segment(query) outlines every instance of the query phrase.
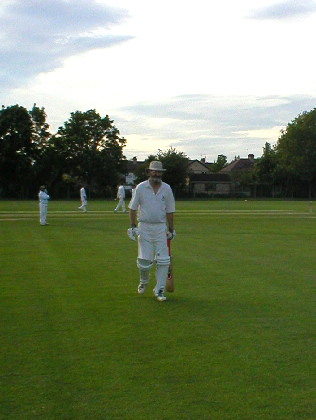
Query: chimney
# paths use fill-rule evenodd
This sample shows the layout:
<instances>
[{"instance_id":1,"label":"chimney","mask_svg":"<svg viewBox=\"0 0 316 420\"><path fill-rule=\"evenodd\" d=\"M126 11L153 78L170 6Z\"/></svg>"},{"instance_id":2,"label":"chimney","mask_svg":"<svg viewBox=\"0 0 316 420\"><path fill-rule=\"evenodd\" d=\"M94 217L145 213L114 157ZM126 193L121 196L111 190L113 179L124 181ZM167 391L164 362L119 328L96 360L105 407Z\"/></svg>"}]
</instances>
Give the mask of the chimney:
<instances>
[{"instance_id":1,"label":"chimney","mask_svg":"<svg viewBox=\"0 0 316 420\"><path fill-rule=\"evenodd\" d=\"M135 156L131 159L135 162L137 161L137 157Z\"/></svg>"},{"instance_id":2,"label":"chimney","mask_svg":"<svg viewBox=\"0 0 316 420\"><path fill-rule=\"evenodd\" d=\"M248 154L248 159L251 161L255 160L254 159L254 154Z\"/></svg>"},{"instance_id":3,"label":"chimney","mask_svg":"<svg viewBox=\"0 0 316 420\"><path fill-rule=\"evenodd\" d=\"M201 163L205 164L206 160L206 158L201 158Z\"/></svg>"}]
</instances>

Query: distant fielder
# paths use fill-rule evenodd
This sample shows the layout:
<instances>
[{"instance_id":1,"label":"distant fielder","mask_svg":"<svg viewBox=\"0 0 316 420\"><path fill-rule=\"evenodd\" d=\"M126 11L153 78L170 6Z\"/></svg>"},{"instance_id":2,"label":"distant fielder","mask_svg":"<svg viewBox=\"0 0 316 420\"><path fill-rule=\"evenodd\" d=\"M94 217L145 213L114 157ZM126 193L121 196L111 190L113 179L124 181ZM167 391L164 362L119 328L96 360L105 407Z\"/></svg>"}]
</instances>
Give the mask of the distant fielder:
<instances>
[{"instance_id":1,"label":"distant fielder","mask_svg":"<svg viewBox=\"0 0 316 420\"><path fill-rule=\"evenodd\" d=\"M84 186L82 186L80 190L80 197L82 205L79 207L77 208L79 209L85 211L83 212L87 212L87 197L86 192Z\"/></svg>"},{"instance_id":2,"label":"distant fielder","mask_svg":"<svg viewBox=\"0 0 316 420\"><path fill-rule=\"evenodd\" d=\"M40 190L38 195L39 199L40 217L40 225L45 226L49 224L46 221L48 205L48 201L50 198L50 197L47 193L46 187L44 185L40 187Z\"/></svg>"},{"instance_id":3,"label":"distant fielder","mask_svg":"<svg viewBox=\"0 0 316 420\"><path fill-rule=\"evenodd\" d=\"M122 208L122 212L126 213L125 198L125 191L124 187L123 182L121 182L118 188L117 194L117 198L119 201L114 211L116 214L120 208Z\"/></svg>"}]
</instances>

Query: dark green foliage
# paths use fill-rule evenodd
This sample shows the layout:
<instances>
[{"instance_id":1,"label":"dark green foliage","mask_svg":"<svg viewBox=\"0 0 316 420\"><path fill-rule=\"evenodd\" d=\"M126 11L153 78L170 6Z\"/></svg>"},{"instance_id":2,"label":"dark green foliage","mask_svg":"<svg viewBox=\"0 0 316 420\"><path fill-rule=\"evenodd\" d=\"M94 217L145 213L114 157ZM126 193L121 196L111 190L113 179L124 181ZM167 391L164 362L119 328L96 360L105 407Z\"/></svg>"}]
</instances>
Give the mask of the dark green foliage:
<instances>
[{"instance_id":1,"label":"dark green foliage","mask_svg":"<svg viewBox=\"0 0 316 420\"><path fill-rule=\"evenodd\" d=\"M222 169L227 165L227 156L220 154L217 159L216 162L214 162L211 168L212 172L218 172Z\"/></svg>"},{"instance_id":2,"label":"dark green foliage","mask_svg":"<svg viewBox=\"0 0 316 420\"><path fill-rule=\"evenodd\" d=\"M35 197L41 184L48 184L49 191L56 197L78 195L78 185L84 182L87 186L89 195L104 196L107 191L110 196L122 173L126 173L126 162L123 152L126 142L107 114L104 119L94 110L71 113L70 119L53 135L48 131L49 127L46 121L46 114L44 108L38 108L35 103L32 110L28 111L19 105L3 108L0 112L0 197L9 197L26 198Z\"/></svg>"},{"instance_id":3,"label":"dark green foliage","mask_svg":"<svg viewBox=\"0 0 316 420\"><path fill-rule=\"evenodd\" d=\"M151 161L157 160L162 161L163 167L166 171L163 176L163 181L169 184L172 188L175 194L178 192L184 191L186 188L187 175L187 171L189 160L187 156L182 152L178 152L176 149L171 147L165 152L159 149L157 155L149 155L142 165L139 166L136 171L137 181L138 183L148 178L148 176L146 173L146 168L148 168Z\"/></svg>"},{"instance_id":4,"label":"dark green foliage","mask_svg":"<svg viewBox=\"0 0 316 420\"><path fill-rule=\"evenodd\" d=\"M30 111L19 105L3 107L0 112L0 197L35 198L40 184L47 184L51 193L56 197L73 197L78 195L79 184L86 183L89 197L97 197L112 196L116 185L127 171L127 162L123 152L127 142L107 114L103 119L94 109L84 112L77 111L72 113L68 121L54 134L50 134L44 109L34 105ZM281 134L276 146L272 148L269 142L265 144L263 155L257 159L253 169L242 170L237 173L231 173L231 178L242 191L250 191L252 196L307 197L312 200L316 193L316 108L308 112L304 112L294 119ZM151 160L160 159L167 170L163 179L171 185L176 194L187 193L187 169L189 158L172 147L166 151L159 150L157 154L149 155L144 164L136 168L137 183L147 179L145 170ZM226 155L219 154L210 171L218 172L227 165Z\"/></svg>"},{"instance_id":5,"label":"dark green foliage","mask_svg":"<svg viewBox=\"0 0 316 420\"><path fill-rule=\"evenodd\" d=\"M119 137L119 131L113 124L108 115L104 119L94 110L90 110L86 112L78 112L72 113L70 118L63 126L59 128L57 135L52 139L52 146L57 155L61 155L64 159L63 173L61 174L64 180L67 179L70 184L76 185L83 182L88 185L90 194L93 190L94 195L98 196L102 196L106 187L114 187L117 183L121 173L125 171L123 149L126 143L126 139Z\"/></svg>"},{"instance_id":6,"label":"dark green foliage","mask_svg":"<svg viewBox=\"0 0 316 420\"><path fill-rule=\"evenodd\" d=\"M308 112L304 112L292 121L282 133L278 141L276 148L278 163L278 169L283 175L293 190L300 182L308 186L308 194L311 199L313 187L315 188L316 176L316 108Z\"/></svg>"},{"instance_id":7,"label":"dark green foliage","mask_svg":"<svg viewBox=\"0 0 316 420\"><path fill-rule=\"evenodd\" d=\"M161 150L158 151L157 157L163 164L163 166L166 170L164 177L164 181L171 185L175 195L179 192L184 191L186 187L187 175L187 171L189 159L183 152L177 152L176 149L171 147L165 153Z\"/></svg>"},{"instance_id":8,"label":"dark green foliage","mask_svg":"<svg viewBox=\"0 0 316 420\"><path fill-rule=\"evenodd\" d=\"M30 116L27 110L19 105L15 105L7 108L3 108L0 112L0 195L4 195L13 197L17 194L18 196L23 198L25 196L32 173L32 158L34 150L32 142L32 124Z\"/></svg>"}]
</instances>

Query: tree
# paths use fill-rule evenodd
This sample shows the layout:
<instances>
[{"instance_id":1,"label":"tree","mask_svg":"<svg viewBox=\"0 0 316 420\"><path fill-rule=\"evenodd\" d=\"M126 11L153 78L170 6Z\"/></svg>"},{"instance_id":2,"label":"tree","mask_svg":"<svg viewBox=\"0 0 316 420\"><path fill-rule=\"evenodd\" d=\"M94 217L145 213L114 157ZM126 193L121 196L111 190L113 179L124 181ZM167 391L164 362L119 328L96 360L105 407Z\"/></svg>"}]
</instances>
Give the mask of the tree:
<instances>
[{"instance_id":1,"label":"tree","mask_svg":"<svg viewBox=\"0 0 316 420\"><path fill-rule=\"evenodd\" d=\"M136 177L136 182L139 183L148 179L147 172L146 174L146 170L149 166L150 162L158 159L157 156L152 154L147 157L147 159L145 159L143 163L136 167L134 174Z\"/></svg>"},{"instance_id":2,"label":"tree","mask_svg":"<svg viewBox=\"0 0 316 420\"><path fill-rule=\"evenodd\" d=\"M46 121L47 116L44 108L38 108L34 102L33 108L29 112L32 122L32 142L37 145L39 149L43 150L43 148L48 146L48 141L51 135L48 130L49 126Z\"/></svg>"},{"instance_id":3,"label":"tree","mask_svg":"<svg viewBox=\"0 0 316 420\"><path fill-rule=\"evenodd\" d=\"M179 192L186 190L187 178L187 173L188 169L189 159L183 152L177 152L176 149L171 147L165 152L159 150L157 155L157 159L161 161L166 171L163 178L165 182L169 184L172 188L175 195Z\"/></svg>"},{"instance_id":4,"label":"tree","mask_svg":"<svg viewBox=\"0 0 316 420\"><path fill-rule=\"evenodd\" d=\"M148 168L151 161L158 160L162 162L163 166L166 171L163 176L163 181L169 184L173 188L174 193L183 191L186 189L187 177L187 171L189 160L187 156L182 152L177 152L176 149L171 147L165 152L159 149L156 155L153 154L148 156L144 163L137 167L135 172L137 183L141 182L147 179L146 169Z\"/></svg>"},{"instance_id":5,"label":"tree","mask_svg":"<svg viewBox=\"0 0 316 420\"><path fill-rule=\"evenodd\" d=\"M26 198L28 189L32 175L32 150L33 146L32 141L32 123L31 118L28 112L25 108L18 105L14 105L6 108L2 107L0 114L0 170L1 176L0 181L1 193L6 196L13 197L17 195L21 198Z\"/></svg>"},{"instance_id":6,"label":"tree","mask_svg":"<svg viewBox=\"0 0 316 420\"><path fill-rule=\"evenodd\" d=\"M46 121L46 113L44 108L38 108L34 102L33 108L29 112L30 117L32 122L32 138L33 148L31 158L32 158L34 175L34 187L38 192L38 187L43 184L49 184L47 180L49 172L48 170L51 166L52 162L51 161L52 154L50 153L49 144L51 138L51 134L48 130L49 126Z\"/></svg>"},{"instance_id":7,"label":"tree","mask_svg":"<svg viewBox=\"0 0 316 420\"><path fill-rule=\"evenodd\" d=\"M304 112L287 125L286 129L282 131L277 143L276 148L279 165L279 171L286 175L288 182L294 189L298 182L305 184L308 189L308 196L310 200L312 196L312 189L316 179L316 108L308 112Z\"/></svg>"},{"instance_id":8,"label":"tree","mask_svg":"<svg viewBox=\"0 0 316 420\"><path fill-rule=\"evenodd\" d=\"M63 174L58 174L75 184L79 182L84 182L98 194L108 186L113 187L116 185L121 173L125 173L123 150L127 141L119 135L119 131L107 115L103 119L94 109L84 112L77 111L72 113L70 119L64 123L64 126L59 128L57 134L52 140L52 146L56 153L61 156L64 163Z\"/></svg>"},{"instance_id":9,"label":"tree","mask_svg":"<svg viewBox=\"0 0 316 420\"><path fill-rule=\"evenodd\" d=\"M226 156L222 154L218 155L216 163L215 160L213 164L211 167L212 172L218 172L226 166L227 166L227 156Z\"/></svg>"},{"instance_id":10,"label":"tree","mask_svg":"<svg viewBox=\"0 0 316 420\"><path fill-rule=\"evenodd\" d=\"M267 187L272 193L273 198L275 194L274 187L275 189L275 184L278 178L277 167L278 165L276 152L275 147L271 147L270 143L266 142L263 151L263 155L256 162L254 168L254 177L258 185L262 185L268 194Z\"/></svg>"}]
</instances>

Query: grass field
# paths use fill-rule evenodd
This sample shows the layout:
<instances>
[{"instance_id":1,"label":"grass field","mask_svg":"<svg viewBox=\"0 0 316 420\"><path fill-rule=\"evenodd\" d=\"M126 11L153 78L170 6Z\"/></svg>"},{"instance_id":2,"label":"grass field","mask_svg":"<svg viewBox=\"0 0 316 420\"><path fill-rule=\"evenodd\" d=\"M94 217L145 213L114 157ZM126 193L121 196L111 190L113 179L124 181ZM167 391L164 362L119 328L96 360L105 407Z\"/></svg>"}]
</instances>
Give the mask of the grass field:
<instances>
[{"instance_id":1,"label":"grass field","mask_svg":"<svg viewBox=\"0 0 316 420\"><path fill-rule=\"evenodd\" d=\"M88 419L175 420L179 419L244 420L260 419L283 420L315 419L315 278L316 211L308 201L177 201L176 227L177 236L172 244L175 268L176 289L166 302L158 302L152 295L153 279L144 296L137 295L138 275L136 264L136 244L127 239L128 215L112 213L116 203L108 201L90 201L87 215L77 211L79 202L49 202L48 226L40 227L37 202L0 201L1 355L0 419Z\"/></svg>"}]
</instances>

